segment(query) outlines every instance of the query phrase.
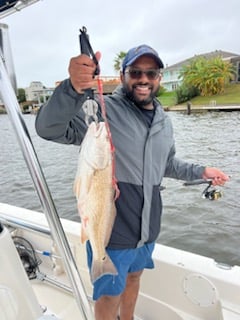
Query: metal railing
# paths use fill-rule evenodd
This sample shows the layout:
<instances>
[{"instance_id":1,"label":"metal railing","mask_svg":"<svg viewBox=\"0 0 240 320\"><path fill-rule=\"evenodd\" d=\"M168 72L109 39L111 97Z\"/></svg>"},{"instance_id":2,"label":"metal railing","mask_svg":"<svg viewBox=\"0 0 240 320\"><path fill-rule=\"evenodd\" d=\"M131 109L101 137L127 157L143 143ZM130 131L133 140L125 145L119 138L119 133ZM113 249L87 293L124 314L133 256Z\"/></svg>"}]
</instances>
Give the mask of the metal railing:
<instances>
[{"instance_id":1,"label":"metal railing","mask_svg":"<svg viewBox=\"0 0 240 320\"><path fill-rule=\"evenodd\" d=\"M53 201L39 162L26 126L18 103L4 64L4 58L1 53L0 64L0 91L2 100L7 111L22 152L37 192L45 214L54 240L63 259L64 265L72 287L76 301L84 319L88 320L92 320L94 319L92 310L73 256L70 248L59 217Z\"/></svg>"},{"instance_id":2,"label":"metal railing","mask_svg":"<svg viewBox=\"0 0 240 320\"><path fill-rule=\"evenodd\" d=\"M35 223L27 221L23 219L19 219L15 217L12 217L6 214L0 212L0 222L1 222L5 225L10 226L14 228L19 228L24 230L31 231L39 233L46 235L50 237L51 236L51 232L49 228L47 227L41 226Z\"/></svg>"}]
</instances>

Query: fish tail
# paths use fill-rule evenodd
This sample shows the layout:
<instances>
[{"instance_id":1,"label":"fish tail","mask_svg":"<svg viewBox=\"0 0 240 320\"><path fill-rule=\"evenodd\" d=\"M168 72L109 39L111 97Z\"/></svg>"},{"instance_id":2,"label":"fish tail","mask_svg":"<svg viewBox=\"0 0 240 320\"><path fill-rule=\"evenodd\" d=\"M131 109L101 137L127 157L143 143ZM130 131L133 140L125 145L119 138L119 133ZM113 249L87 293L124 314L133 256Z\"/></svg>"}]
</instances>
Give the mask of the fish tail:
<instances>
[{"instance_id":1,"label":"fish tail","mask_svg":"<svg viewBox=\"0 0 240 320\"><path fill-rule=\"evenodd\" d=\"M116 268L109 256L106 254L102 260L93 260L91 271L91 279L92 283L93 283L103 276L106 275L117 275L118 273Z\"/></svg>"}]
</instances>

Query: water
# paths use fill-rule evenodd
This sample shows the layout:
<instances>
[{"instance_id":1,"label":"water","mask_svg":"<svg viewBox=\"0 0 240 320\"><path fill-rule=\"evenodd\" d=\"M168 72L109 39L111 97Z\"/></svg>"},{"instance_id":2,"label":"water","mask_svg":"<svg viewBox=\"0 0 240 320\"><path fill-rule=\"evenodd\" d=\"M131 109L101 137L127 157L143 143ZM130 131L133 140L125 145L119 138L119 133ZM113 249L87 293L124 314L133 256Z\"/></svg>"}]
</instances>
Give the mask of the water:
<instances>
[{"instance_id":1,"label":"water","mask_svg":"<svg viewBox=\"0 0 240 320\"><path fill-rule=\"evenodd\" d=\"M163 184L167 187L163 194L164 209L161 234L158 242L185 250L211 257L217 261L233 265L240 265L240 203L239 199L240 185L239 161L240 157L239 141L240 137L240 112L230 113L211 113L186 115L179 113L169 113L174 125L177 151L178 157L189 161L220 168L231 176L231 181L227 183L225 187L220 188L224 195L219 201L209 201L201 197L204 186L198 186L184 187L182 182L170 179L165 179ZM35 115L25 115L24 117L50 190L57 209L60 216L78 221L76 202L73 195L72 186L76 170L79 147L64 145L46 141L38 137L34 128ZM40 203L13 131L12 126L8 119L7 115L0 115L0 144L1 148L0 157L0 201L25 208L42 211Z\"/></svg>"}]
</instances>

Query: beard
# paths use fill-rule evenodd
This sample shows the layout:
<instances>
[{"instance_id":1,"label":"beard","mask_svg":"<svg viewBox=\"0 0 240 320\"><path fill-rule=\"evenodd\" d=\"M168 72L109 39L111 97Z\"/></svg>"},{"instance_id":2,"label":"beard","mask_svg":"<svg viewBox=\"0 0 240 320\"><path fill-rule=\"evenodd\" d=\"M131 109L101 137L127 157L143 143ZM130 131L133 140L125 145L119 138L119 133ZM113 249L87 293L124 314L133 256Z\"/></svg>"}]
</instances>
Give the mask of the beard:
<instances>
[{"instance_id":1,"label":"beard","mask_svg":"<svg viewBox=\"0 0 240 320\"><path fill-rule=\"evenodd\" d=\"M134 90L137 85L143 85L142 83L136 84L131 87L133 88L131 88L125 83L123 83L123 89L127 97L137 106L141 108L143 108L148 105L152 103L158 92L160 87L160 83L158 86L154 91L154 87L147 84L144 84L152 89L149 95L146 99L139 99L135 93L135 91Z\"/></svg>"}]
</instances>

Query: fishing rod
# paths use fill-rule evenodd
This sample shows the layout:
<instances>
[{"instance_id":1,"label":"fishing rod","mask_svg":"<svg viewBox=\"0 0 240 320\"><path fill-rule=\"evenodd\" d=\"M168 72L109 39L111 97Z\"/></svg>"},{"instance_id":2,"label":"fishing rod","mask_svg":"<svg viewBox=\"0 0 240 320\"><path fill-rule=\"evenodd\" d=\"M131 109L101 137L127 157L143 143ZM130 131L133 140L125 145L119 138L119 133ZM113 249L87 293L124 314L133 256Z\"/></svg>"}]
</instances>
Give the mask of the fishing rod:
<instances>
[{"instance_id":1,"label":"fishing rod","mask_svg":"<svg viewBox=\"0 0 240 320\"><path fill-rule=\"evenodd\" d=\"M222 196L222 192L219 190L215 189L212 185L212 179L197 179L192 181L187 181L182 185L187 186L191 186L196 185L207 184L207 187L203 190L202 194L202 198L210 200L217 200L221 198Z\"/></svg>"}]
</instances>

